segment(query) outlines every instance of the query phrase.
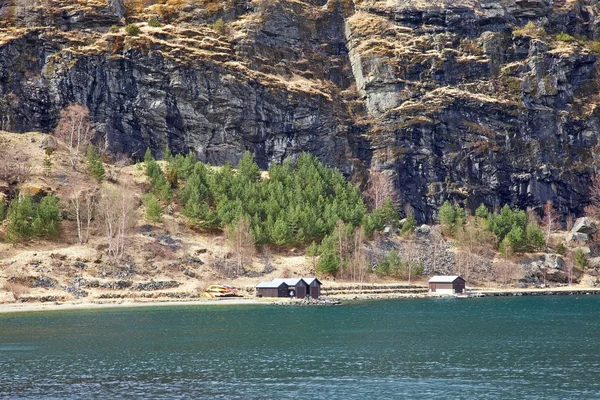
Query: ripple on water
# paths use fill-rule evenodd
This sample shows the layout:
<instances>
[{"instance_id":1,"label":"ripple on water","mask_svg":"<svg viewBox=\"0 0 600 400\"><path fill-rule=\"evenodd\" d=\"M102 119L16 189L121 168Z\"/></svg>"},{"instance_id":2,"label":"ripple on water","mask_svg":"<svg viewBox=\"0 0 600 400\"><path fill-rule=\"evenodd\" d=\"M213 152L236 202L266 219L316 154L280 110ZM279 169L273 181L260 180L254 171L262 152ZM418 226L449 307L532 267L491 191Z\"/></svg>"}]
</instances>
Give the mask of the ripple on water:
<instances>
[{"instance_id":1,"label":"ripple on water","mask_svg":"<svg viewBox=\"0 0 600 400\"><path fill-rule=\"evenodd\" d=\"M473 301L398 301L363 303L353 306L318 308L238 307L217 308L194 307L61 313L59 317L50 313L30 317L15 315L3 318L0 336L0 398L46 398L77 399L84 392L88 398L115 398L288 399L306 397L318 399L373 398L381 399L446 397L455 398L467 395L481 399L513 399L517 392L520 398L541 399L592 398L599 393L600 355L595 346L596 333L600 327L600 297L589 297L575 302L569 298L554 299L529 297L517 299L484 299Z\"/></svg>"}]
</instances>

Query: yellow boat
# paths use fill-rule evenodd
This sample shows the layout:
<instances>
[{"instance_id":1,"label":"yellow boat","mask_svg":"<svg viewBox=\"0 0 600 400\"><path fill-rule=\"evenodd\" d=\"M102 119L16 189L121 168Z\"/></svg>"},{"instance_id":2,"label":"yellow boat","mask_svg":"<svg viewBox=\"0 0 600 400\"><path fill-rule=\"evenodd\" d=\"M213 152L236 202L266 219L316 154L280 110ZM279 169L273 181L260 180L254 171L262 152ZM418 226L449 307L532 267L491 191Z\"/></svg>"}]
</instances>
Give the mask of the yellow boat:
<instances>
[{"instance_id":1,"label":"yellow boat","mask_svg":"<svg viewBox=\"0 0 600 400\"><path fill-rule=\"evenodd\" d=\"M238 293L236 289L228 285L212 285L204 291L204 296L209 298L232 297L242 297L242 295Z\"/></svg>"}]
</instances>

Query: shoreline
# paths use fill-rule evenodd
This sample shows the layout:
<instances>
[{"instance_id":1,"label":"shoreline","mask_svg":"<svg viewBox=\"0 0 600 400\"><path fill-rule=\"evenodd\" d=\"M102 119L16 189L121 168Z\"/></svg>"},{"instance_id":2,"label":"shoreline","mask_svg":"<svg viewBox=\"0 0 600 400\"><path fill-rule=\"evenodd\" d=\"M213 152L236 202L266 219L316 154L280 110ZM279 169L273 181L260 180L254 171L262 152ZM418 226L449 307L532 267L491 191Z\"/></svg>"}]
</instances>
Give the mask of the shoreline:
<instances>
[{"instance_id":1,"label":"shoreline","mask_svg":"<svg viewBox=\"0 0 600 400\"><path fill-rule=\"evenodd\" d=\"M10 303L0 304L0 314L68 310L87 310L119 308L165 307L172 306L202 306L253 305L308 305L301 300L292 300L281 298L234 298L228 299L177 301L162 300L154 301L123 301L115 302L93 301L68 301L61 303ZM526 289L485 289L473 290L472 296L463 296L467 298L506 297L533 296L569 296L600 295L600 288L573 288L565 287L563 288ZM341 301L342 303L359 301L382 300L453 298L453 296L430 296L426 293L399 294L348 294L332 296L327 301ZM316 306L324 303L315 303Z\"/></svg>"}]
</instances>

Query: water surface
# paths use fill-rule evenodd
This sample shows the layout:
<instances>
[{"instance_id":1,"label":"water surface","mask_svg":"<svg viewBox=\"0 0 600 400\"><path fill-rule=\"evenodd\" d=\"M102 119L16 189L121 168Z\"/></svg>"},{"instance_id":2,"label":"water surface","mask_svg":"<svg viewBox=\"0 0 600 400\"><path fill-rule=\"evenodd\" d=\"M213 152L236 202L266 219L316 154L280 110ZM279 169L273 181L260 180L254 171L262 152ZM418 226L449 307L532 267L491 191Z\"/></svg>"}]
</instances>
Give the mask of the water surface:
<instances>
[{"instance_id":1,"label":"water surface","mask_svg":"<svg viewBox=\"0 0 600 400\"><path fill-rule=\"evenodd\" d=\"M60 311L13 314L0 314L0 399L150 398L155 399L195 398L210 399L341 399L456 398L460 397L504 399L526 398L537 399L600 398L600 297L565 297L561 296L483 299L443 299L376 301L329 307L230 306L223 307L196 306Z\"/></svg>"}]
</instances>

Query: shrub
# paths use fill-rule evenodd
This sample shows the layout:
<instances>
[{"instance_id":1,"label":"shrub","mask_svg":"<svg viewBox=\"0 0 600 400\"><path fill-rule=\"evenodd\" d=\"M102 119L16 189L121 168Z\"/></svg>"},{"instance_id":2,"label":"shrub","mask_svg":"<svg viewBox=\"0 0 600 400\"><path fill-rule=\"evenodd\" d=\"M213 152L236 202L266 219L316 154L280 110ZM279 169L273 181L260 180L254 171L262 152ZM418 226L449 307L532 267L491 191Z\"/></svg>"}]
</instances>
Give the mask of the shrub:
<instances>
[{"instance_id":1,"label":"shrub","mask_svg":"<svg viewBox=\"0 0 600 400\"><path fill-rule=\"evenodd\" d=\"M109 29L110 33L118 33L120 31L120 27L116 25L112 25Z\"/></svg>"},{"instance_id":2,"label":"shrub","mask_svg":"<svg viewBox=\"0 0 600 400\"><path fill-rule=\"evenodd\" d=\"M212 26L215 31L222 35L224 35L226 32L226 26L222 18L219 18Z\"/></svg>"},{"instance_id":3,"label":"shrub","mask_svg":"<svg viewBox=\"0 0 600 400\"><path fill-rule=\"evenodd\" d=\"M564 255L566 254L567 248L564 243L560 242L556 247L556 250L555 250L557 254L565 256Z\"/></svg>"},{"instance_id":4,"label":"shrub","mask_svg":"<svg viewBox=\"0 0 600 400\"><path fill-rule=\"evenodd\" d=\"M597 53L595 54L600 54L600 41L592 40L594 41L589 41L585 42L585 47L586 47L592 52Z\"/></svg>"},{"instance_id":5,"label":"shrub","mask_svg":"<svg viewBox=\"0 0 600 400\"><path fill-rule=\"evenodd\" d=\"M589 263L586 255L581 248L578 248L574 253L574 260L576 265L582 270L587 267Z\"/></svg>"},{"instance_id":6,"label":"shrub","mask_svg":"<svg viewBox=\"0 0 600 400\"><path fill-rule=\"evenodd\" d=\"M544 27L537 27L533 21L529 21L526 25L521 28L515 28L512 33L516 37L525 37L538 38L546 34Z\"/></svg>"},{"instance_id":7,"label":"shrub","mask_svg":"<svg viewBox=\"0 0 600 400\"><path fill-rule=\"evenodd\" d=\"M137 25L133 24L127 24L125 28L126 34L130 36L138 36L141 32L140 28Z\"/></svg>"},{"instance_id":8,"label":"shrub","mask_svg":"<svg viewBox=\"0 0 600 400\"><path fill-rule=\"evenodd\" d=\"M148 21L148 25L151 27L160 27L161 25L161 23L156 18L152 18Z\"/></svg>"},{"instance_id":9,"label":"shrub","mask_svg":"<svg viewBox=\"0 0 600 400\"><path fill-rule=\"evenodd\" d=\"M556 35L556 39L559 41L566 42L571 42L575 40L576 39L572 36L564 32L562 32Z\"/></svg>"}]
</instances>

